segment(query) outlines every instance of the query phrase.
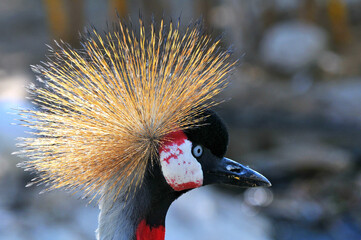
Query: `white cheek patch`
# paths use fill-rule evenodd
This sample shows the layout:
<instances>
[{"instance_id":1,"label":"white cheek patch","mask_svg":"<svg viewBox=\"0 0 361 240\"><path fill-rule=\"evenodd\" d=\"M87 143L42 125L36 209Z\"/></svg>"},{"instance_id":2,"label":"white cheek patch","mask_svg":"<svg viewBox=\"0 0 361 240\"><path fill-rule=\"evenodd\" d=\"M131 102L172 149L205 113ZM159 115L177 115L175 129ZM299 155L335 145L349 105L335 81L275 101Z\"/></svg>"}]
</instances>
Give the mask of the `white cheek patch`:
<instances>
[{"instance_id":1,"label":"white cheek patch","mask_svg":"<svg viewBox=\"0 0 361 240\"><path fill-rule=\"evenodd\" d=\"M188 189L195 188L202 186L203 182L203 173L201 165L194 157L191 152L192 150L192 143L188 140L182 138L180 142L178 138L177 141L170 142L163 146L160 150L160 161L163 174L167 182L175 191L179 191Z\"/></svg>"}]
</instances>

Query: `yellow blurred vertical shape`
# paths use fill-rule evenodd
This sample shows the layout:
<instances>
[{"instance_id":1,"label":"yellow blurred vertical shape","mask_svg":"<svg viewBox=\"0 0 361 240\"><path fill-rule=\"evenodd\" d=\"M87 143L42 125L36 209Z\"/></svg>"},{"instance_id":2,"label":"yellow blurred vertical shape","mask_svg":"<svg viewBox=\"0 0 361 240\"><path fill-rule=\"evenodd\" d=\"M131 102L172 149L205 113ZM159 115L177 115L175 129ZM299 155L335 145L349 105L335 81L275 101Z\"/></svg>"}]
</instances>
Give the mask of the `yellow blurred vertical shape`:
<instances>
[{"instance_id":1,"label":"yellow blurred vertical shape","mask_svg":"<svg viewBox=\"0 0 361 240\"><path fill-rule=\"evenodd\" d=\"M83 26L84 20L84 5L83 0L43 0L44 5L47 13L49 25L52 34L55 39L61 39L75 46L78 44L78 33Z\"/></svg>"},{"instance_id":2,"label":"yellow blurred vertical shape","mask_svg":"<svg viewBox=\"0 0 361 240\"><path fill-rule=\"evenodd\" d=\"M349 42L351 36L348 21L348 15L346 5L344 0L329 0L327 6L327 10L330 23L331 30L332 36L336 44L343 45Z\"/></svg>"},{"instance_id":3,"label":"yellow blurred vertical shape","mask_svg":"<svg viewBox=\"0 0 361 240\"><path fill-rule=\"evenodd\" d=\"M47 11L49 25L52 33L55 38L61 38L66 35L68 22L67 24L67 20L66 11L64 4L64 1L58 0L43 0L44 4L46 8L46 13Z\"/></svg>"},{"instance_id":4,"label":"yellow blurred vertical shape","mask_svg":"<svg viewBox=\"0 0 361 240\"><path fill-rule=\"evenodd\" d=\"M210 13L212 8L214 4L214 2L210 0L196 0L194 4L196 14L199 16L202 16L203 24L205 25L207 29L210 29L212 25L210 17L211 19Z\"/></svg>"},{"instance_id":5,"label":"yellow blurred vertical shape","mask_svg":"<svg viewBox=\"0 0 361 240\"><path fill-rule=\"evenodd\" d=\"M117 11L120 17L120 18L124 18L127 14L128 13L127 4L127 0L109 0L109 14L114 20L116 17L116 13Z\"/></svg>"}]
</instances>

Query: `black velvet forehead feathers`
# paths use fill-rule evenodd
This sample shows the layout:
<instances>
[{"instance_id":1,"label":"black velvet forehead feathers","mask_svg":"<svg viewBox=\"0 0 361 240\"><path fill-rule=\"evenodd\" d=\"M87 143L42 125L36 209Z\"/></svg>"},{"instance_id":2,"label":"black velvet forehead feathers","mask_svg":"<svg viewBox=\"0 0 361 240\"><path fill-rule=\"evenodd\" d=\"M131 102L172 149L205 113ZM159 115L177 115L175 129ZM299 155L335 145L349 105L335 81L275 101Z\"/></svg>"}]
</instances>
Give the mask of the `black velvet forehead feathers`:
<instances>
[{"instance_id":1,"label":"black velvet forehead feathers","mask_svg":"<svg viewBox=\"0 0 361 240\"><path fill-rule=\"evenodd\" d=\"M204 116L208 116L201 122L201 126L195 128L189 129L184 131L190 141L194 144L200 144L205 147L209 149L215 156L219 157L223 157L226 152L228 144L228 132L226 127L224 123L218 115L214 111L208 110L204 112Z\"/></svg>"}]
</instances>

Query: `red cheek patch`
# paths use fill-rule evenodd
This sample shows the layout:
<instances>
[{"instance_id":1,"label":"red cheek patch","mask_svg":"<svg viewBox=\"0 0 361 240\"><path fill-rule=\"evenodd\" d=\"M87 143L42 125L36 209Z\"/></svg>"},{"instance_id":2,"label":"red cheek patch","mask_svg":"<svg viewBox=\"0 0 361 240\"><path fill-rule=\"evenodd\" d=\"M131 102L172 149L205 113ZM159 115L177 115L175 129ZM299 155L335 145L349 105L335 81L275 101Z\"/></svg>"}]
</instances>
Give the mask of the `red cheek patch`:
<instances>
[{"instance_id":1,"label":"red cheek patch","mask_svg":"<svg viewBox=\"0 0 361 240\"><path fill-rule=\"evenodd\" d=\"M166 161L168 165L170 163L169 160L172 159L178 159L178 155L184 154L183 153L183 152L179 147L176 149L176 153L170 153L169 156L164 159L165 163ZM165 147L164 149L166 152L170 152L170 148L169 147Z\"/></svg>"},{"instance_id":2,"label":"red cheek patch","mask_svg":"<svg viewBox=\"0 0 361 240\"><path fill-rule=\"evenodd\" d=\"M202 186L202 182L198 181L200 182L191 182L179 184L176 184L172 185L172 188L176 191L181 191L183 190L196 188Z\"/></svg>"},{"instance_id":3,"label":"red cheek patch","mask_svg":"<svg viewBox=\"0 0 361 240\"><path fill-rule=\"evenodd\" d=\"M187 139L185 134L181 131L177 131L166 136L165 142L162 146L159 151L160 155L160 160L163 174L168 184L176 191L181 191L186 189L190 189L202 186L203 182L203 174L201 166L199 162L193 156L191 152L192 150L192 143Z\"/></svg>"},{"instance_id":4,"label":"red cheek patch","mask_svg":"<svg viewBox=\"0 0 361 240\"><path fill-rule=\"evenodd\" d=\"M163 151L169 152L170 151L169 146L171 145L175 145L179 146L183 144L187 138L183 131L178 131L171 133L165 136L164 139L165 140L163 144L160 149L160 152Z\"/></svg>"}]
</instances>

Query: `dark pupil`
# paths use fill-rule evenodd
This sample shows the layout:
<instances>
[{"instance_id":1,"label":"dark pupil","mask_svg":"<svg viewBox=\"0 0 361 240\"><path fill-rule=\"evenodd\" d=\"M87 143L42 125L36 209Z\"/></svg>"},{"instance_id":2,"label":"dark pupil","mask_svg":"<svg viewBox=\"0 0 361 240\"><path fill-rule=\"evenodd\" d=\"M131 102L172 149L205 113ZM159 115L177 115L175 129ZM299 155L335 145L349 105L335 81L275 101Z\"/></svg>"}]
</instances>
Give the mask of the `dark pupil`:
<instances>
[{"instance_id":1,"label":"dark pupil","mask_svg":"<svg viewBox=\"0 0 361 240\"><path fill-rule=\"evenodd\" d=\"M199 153L200 155L201 150L199 147L197 150L198 155Z\"/></svg>"}]
</instances>

